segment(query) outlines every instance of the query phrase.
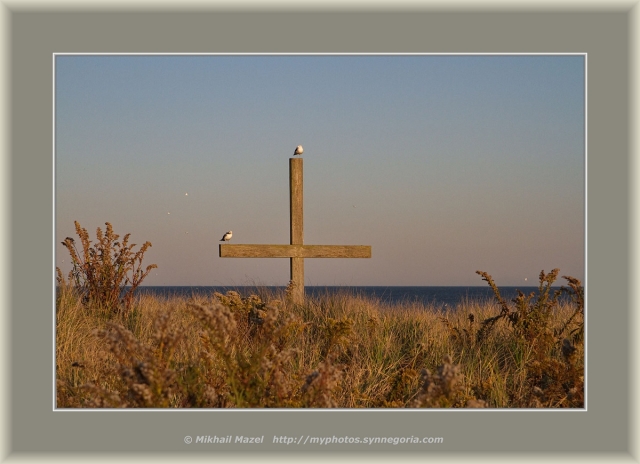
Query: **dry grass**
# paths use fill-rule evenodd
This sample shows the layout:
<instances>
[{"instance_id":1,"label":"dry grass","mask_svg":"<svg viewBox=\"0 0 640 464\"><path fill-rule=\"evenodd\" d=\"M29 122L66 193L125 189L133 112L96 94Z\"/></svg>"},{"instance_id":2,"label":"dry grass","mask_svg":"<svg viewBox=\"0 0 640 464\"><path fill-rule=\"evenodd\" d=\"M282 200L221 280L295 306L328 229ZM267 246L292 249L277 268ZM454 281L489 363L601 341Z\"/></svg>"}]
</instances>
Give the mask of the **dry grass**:
<instances>
[{"instance_id":1,"label":"dry grass","mask_svg":"<svg viewBox=\"0 0 640 464\"><path fill-rule=\"evenodd\" d=\"M244 298L235 292L190 298L141 296L133 299L129 312L113 312L100 305L85 305L73 286L61 286L57 302L57 408L97 407L128 408L403 408L407 407L584 408L584 304L581 282L567 276L568 286L561 291L572 298L563 300L550 289L558 271L540 275L540 297L520 295L512 302L504 301L488 273L480 273L497 294L494 301L464 301L445 314L433 307L410 303L389 307L374 299L348 294L329 294L306 301L304 305L290 305L285 291L275 293L263 288Z\"/></svg>"}]
</instances>

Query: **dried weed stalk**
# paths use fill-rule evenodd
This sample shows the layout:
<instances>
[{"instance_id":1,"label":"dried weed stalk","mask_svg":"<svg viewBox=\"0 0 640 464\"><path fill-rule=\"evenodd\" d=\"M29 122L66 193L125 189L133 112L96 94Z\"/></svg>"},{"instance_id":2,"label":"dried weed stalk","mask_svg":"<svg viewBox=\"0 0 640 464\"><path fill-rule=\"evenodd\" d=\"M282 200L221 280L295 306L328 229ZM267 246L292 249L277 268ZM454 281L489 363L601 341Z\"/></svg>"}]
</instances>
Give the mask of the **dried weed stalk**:
<instances>
[{"instance_id":1,"label":"dried weed stalk","mask_svg":"<svg viewBox=\"0 0 640 464\"><path fill-rule=\"evenodd\" d=\"M76 232L80 239L82 249L78 250L74 239L68 236L62 243L70 253L73 267L68 276L68 281L81 293L84 304L99 304L115 312L119 310L121 303L127 311L131 305L136 289L153 268L157 268L157 264L152 264L142 270L142 261L145 253L152 245L149 241L145 242L139 250L134 252L135 244L128 244L130 234L126 234L119 243L119 235L115 234L110 223L106 222L106 233L97 227L97 241L92 247L87 230L81 227L79 223L75 221ZM67 285L61 271L57 267L58 281L61 286ZM125 292L126 286L131 287Z\"/></svg>"}]
</instances>

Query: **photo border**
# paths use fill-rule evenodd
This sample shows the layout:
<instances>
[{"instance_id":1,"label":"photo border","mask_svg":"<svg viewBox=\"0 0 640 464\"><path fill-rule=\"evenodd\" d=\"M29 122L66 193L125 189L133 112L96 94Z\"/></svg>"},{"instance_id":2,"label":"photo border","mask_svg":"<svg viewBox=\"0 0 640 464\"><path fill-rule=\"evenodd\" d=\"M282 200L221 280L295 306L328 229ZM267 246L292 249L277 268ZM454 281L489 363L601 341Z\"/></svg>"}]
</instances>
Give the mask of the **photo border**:
<instances>
[{"instance_id":1,"label":"photo border","mask_svg":"<svg viewBox=\"0 0 640 464\"><path fill-rule=\"evenodd\" d=\"M635 109L639 100L633 84L637 75L637 3L566 3L565 10L533 8L527 13L532 25L562 23L628 25L607 33L607 40L623 47L612 49L609 42L578 48L586 32L567 30L570 52L587 52L589 61L589 203L588 230L589 380L589 411L528 411L527 421L512 418L521 412L479 411L279 411L270 412L242 411L95 412L51 411L51 357L37 354L51 351L51 325L33 323L35 316L49 318L52 283L52 176L51 141L51 52L68 53L97 41L100 49L85 52L128 52L122 48L142 46L149 52L239 52L248 45L256 52L371 52L370 47L390 47L376 52L461 52L456 48L466 43L466 52L505 52L498 47L512 47L512 52L551 52L549 30L523 51L517 41L530 38L532 30L514 28L507 44L498 37L509 19L522 26L522 11L506 12L493 4L471 10L467 4L450 13L414 12L406 17L407 8L379 15L373 8L336 13L294 13L292 6L261 13L253 4L243 13L222 12L209 17L222 31L205 31L204 14L159 13L163 6L144 3L112 7L98 15L78 13L83 5L4 2L2 13L3 103L1 134L6 155L2 159L2 221L0 235L4 259L0 271L3 382L0 391L3 412L2 457L70 461L71 457L62 453L85 453L94 460L113 452L143 452L151 446L160 453L181 452L180 460L190 457L210 461L231 457L208 447L206 455L177 442L181 435L215 433L217 424L206 416L216 415L226 428L240 426L282 434L303 433L323 436L348 430L368 430L350 435L413 434L423 426L433 436L443 435L454 446L444 446L441 453L424 450L420 459L499 460L589 460L583 453L597 453L601 462L616 458L638 463L636 435L637 347L632 336L638 322L630 310L638 295L630 283L638 281L628 254L637 262L638 255L633 238L637 194L628 175L638 175L637 164L630 153L637 148ZM287 42L285 19L304 18L312 36ZM564 427L562 440L584 445L577 449L541 449L541 441ZM467 37L452 36L443 23L434 25L433 15L467 29ZM377 457L418 457L408 449L376 449ZM170 43L160 35L180 23L183 45ZM347 35L342 28L336 34L318 35L326 21L336 27L357 26ZM234 38L231 48L211 50L211 38ZM602 66L611 62L613 75L623 60L626 76L608 76ZM373 40L372 30L395 36L395 44ZM285 459L282 454L260 448L260 461L269 458ZM447 38L439 51L426 44L432 37ZM233 26L240 26L249 41L239 45ZM162 457L154 452L144 455L151 460L178 459L177 454ZM420 19L431 25L436 31L415 31ZM623 268L629 273L627 280L606 275ZM129 35L116 33L107 26L117 24L126 26ZM144 33L132 42L131 35L141 22ZM502 30L480 29L497 20ZM465 425L467 437L455 437L456 429ZM628 110L627 121L616 118L622 109ZM553 425L542 422L544 415L552 415ZM597 430L596 436L585 436L585 428ZM291 46L294 50L273 50L274 46ZM264 31L274 36L257 42ZM357 457L375 458L357 449ZM592 34L600 36L603 29L594 28ZM181 424L179 417L188 414L188 420ZM138 443L130 443L133 430ZM482 39L495 49L486 50ZM233 456L238 456L248 449L239 449ZM188 50L196 44L205 49ZM168 446L167 436L176 442ZM72 35L81 31L90 36ZM421 8L431 3L415 3Z\"/></svg>"}]
</instances>

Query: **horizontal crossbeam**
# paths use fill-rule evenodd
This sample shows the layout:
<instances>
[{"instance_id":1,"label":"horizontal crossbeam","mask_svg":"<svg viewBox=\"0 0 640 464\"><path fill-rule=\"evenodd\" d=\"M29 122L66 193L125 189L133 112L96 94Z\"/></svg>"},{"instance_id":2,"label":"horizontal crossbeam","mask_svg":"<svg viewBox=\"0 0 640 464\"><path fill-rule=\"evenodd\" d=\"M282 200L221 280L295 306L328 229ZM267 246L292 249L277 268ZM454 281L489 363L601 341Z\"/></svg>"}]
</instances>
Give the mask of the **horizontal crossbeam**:
<instances>
[{"instance_id":1,"label":"horizontal crossbeam","mask_svg":"<svg viewBox=\"0 0 640 464\"><path fill-rule=\"evenodd\" d=\"M219 244L219 257L248 258L371 258L371 246L353 245L277 245L235 244Z\"/></svg>"}]
</instances>

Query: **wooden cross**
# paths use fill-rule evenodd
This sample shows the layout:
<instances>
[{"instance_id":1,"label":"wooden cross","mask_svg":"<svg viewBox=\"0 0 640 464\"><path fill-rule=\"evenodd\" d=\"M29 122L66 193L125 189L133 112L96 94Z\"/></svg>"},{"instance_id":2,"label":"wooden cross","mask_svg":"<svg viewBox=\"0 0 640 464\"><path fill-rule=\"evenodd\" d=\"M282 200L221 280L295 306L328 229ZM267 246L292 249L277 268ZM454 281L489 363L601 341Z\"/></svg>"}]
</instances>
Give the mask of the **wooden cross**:
<instances>
[{"instance_id":1,"label":"wooden cross","mask_svg":"<svg viewBox=\"0 0 640 464\"><path fill-rule=\"evenodd\" d=\"M246 258L290 258L290 275L293 289L292 296L293 303L301 304L304 300L304 258L371 258L371 246L323 245L304 245L303 240L303 158L289 158L290 213L290 245L230 244L219 244L219 257Z\"/></svg>"}]
</instances>

